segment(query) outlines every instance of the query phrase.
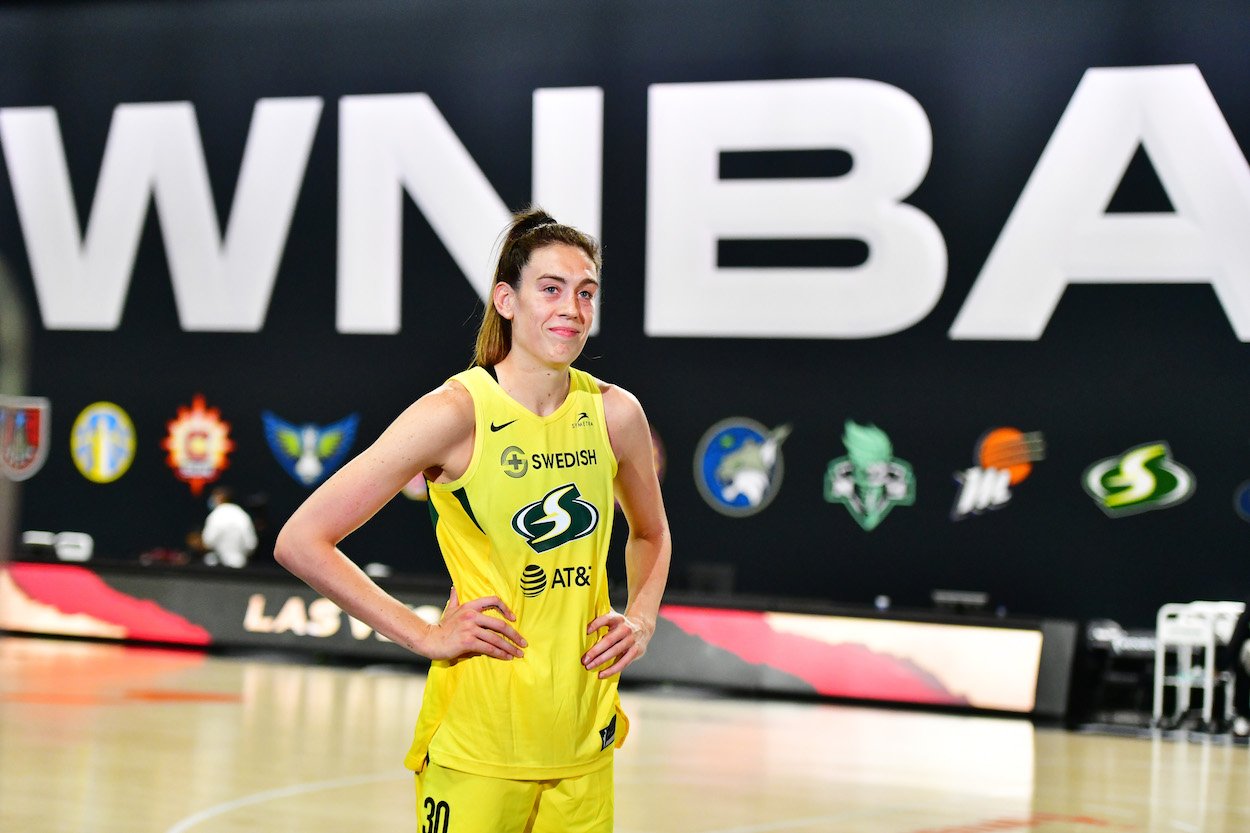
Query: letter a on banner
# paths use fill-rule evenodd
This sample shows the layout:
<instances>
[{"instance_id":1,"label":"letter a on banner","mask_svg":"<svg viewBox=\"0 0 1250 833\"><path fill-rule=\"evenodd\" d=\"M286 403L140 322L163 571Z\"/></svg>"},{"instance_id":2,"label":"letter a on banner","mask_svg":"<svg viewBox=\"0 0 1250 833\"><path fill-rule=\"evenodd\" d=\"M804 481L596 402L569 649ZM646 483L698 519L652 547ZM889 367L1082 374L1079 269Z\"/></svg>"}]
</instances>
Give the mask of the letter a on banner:
<instances>
[{"instance_id":1,"label":"letter a on banner","mask_svg":"<svg viewBox=\"0 0 1250 833\"><path fill-rule=\"evenodd\" d=\"M1250 341L1250 169L1199 70L1194 66L1089 69L1081 81L949 333L952 339L1031 340L1039 339L1068 285L1074 283L1210 283L1240 341ZM1146 151L1176 212L1172 213L1105 213L1139 144Z\"/></svg>"}]
</instances>

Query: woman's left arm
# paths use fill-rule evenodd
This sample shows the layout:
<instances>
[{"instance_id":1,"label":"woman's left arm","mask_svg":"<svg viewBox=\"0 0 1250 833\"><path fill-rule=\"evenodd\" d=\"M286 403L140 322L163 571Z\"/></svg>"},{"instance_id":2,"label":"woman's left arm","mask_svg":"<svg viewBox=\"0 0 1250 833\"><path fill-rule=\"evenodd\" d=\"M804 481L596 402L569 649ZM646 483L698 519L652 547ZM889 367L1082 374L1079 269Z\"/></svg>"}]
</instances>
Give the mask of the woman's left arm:
<instances>
[{"instance_id":1,"label":"woman's left arm","mask_svg":"<svg viewBox=\"0 0 1250 833\"><path fill-rule=\"evenodd\" d=\"M583 665L588 669L600 668L598 675L601 679L620 672L644 654L655 627L662 595L667 581L671 554L671 538L654 463L654 453L649 425L640 403L633 395L616 386L607 386L602 395L609 437L618 463L615 487L629 530L625 553L629 597L624 615L612 610L589 623L587 634L607 627L606 632L583 657Z\"/></svg>"}]
</instances>

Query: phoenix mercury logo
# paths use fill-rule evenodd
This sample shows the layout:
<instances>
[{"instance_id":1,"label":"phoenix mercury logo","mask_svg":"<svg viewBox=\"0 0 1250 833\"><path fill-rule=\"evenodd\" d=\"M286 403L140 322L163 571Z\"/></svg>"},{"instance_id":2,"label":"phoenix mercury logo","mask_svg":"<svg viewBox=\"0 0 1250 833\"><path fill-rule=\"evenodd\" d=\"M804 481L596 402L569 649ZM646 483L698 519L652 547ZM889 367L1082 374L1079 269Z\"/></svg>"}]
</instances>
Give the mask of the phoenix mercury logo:
<instances>
[{"instance_id":1,"label":"phoenix mercury logo","mask_svg":"<svg viewBox=\"0 0 1250 833\"><path fill-rule=\"evenodd\" d=\"M1012 496L1011 489L1029 476L1033 464L1045 458L1045 442L1041 432L1024 432L1012 427L998 427L989 431L978 440L976 454L979 465L955 473L955 479L959 486L959 492L951 516L954 521L1006 506Z\"/></svg>"},{"instance_id":2,"label":"phoenix mercury logo","mask_svg":"<svg viewBox=\"0 0 1250 833\"><path fill-rule=\"evenodd\" d=\"M539 500L524 506L514 514L511 524L513 529L522 536L536 553L543 553L564 544L587 536L597 527L600 513L594 505L582 498L575 484L571 483L556 487Z\"/></svg>"}]
</instances>

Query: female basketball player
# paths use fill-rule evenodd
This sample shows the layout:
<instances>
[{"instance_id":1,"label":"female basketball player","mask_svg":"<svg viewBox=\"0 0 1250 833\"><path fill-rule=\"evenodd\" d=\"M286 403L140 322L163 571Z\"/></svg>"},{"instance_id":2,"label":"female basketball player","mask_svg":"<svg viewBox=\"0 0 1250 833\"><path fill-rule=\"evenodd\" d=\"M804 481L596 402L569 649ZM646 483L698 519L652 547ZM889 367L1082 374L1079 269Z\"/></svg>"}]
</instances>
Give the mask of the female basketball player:
<instances>
[{"instance_id":1,"label":"female basketball player","mask_svg":"<svg viewBox=\"0 0 1250 833\"><path fill-rule=\"evenodd\" d=\"M625 390L570 367L584 347L596 309L601 263L597 242L536 208L516 214L504 239L478 340L474 366L414 402L374 443L309 496L280 532L275 555L279 562L350 614L399 644L433 661L407 765L417 772L419 829L424 833L574 833L613 829L612 759L629 729L617 696L617 675L642 655L653 632L670 562L669 530L654 466L648 423L639 402ZM440 622L430 626L375 584L336 548L341 540L365 522L421 471L428 481L437 539L453 580L451 596ZM605 569L616 495L630 529L625 550L629 596L624 614L611 610Z\"/></svg>"}]
</instances>

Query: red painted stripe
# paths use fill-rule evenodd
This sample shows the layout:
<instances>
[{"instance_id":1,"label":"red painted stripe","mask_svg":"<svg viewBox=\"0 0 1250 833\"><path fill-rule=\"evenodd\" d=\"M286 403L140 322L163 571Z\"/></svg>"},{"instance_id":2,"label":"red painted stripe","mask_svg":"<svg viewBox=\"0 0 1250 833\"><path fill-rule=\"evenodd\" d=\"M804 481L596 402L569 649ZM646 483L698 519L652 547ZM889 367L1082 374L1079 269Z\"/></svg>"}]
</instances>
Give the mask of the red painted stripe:
<instances>
[{"instance_id":1,"label":"red painted stripe","mask_svg":"<svg viewBox=\"0 0 1250 833\"><path fill-rule=\"evenodd\" d=\"M686 632L735 655L749 663L767 666L807 681L819 694L848 698L946 705L967 705L966 699L949 691L938 681L908 659L880 654L858 643L832 644L793 634L774 631L769 626L764 612L676 606L662 606L661 616Z\"/></svg>"},{"instance_id":2,"label":"red painted stripe","mask_svg":"<svg viewBox=\"0 0 1250 833\"><path fill-rule=\"evenodd\" d=\"M50 605L67 614L82 614L125 628L127 638L133 639L195 645L208 645L213 641L209 631L152 601L133 597L114 589L89 569L75 565L23 563L10 563L8 570L14 582L32 599Z\"/></svg>"}]
</instances>

